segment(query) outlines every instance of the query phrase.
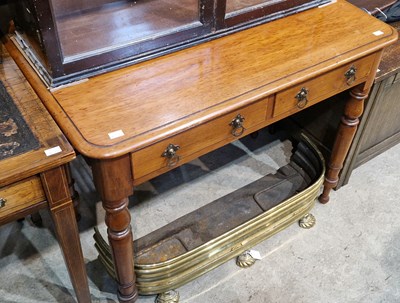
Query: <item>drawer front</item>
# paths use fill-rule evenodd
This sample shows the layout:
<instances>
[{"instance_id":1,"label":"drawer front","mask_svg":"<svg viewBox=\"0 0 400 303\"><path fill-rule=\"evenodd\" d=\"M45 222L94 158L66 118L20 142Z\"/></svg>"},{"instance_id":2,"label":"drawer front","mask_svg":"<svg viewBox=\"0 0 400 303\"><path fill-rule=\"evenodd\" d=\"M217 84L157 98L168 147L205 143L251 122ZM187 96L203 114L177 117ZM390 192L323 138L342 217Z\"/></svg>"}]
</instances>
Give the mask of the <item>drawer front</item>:
<instances>
[{"instance_id":1,"label":"drawer front","mask_svg":"<svg viewBox=\"0 0 400 303\"><path fill-rule=\"evenodd\" d=\"M304 82L276 94L275 104L273 112L273 116L276 117L284 114L288 115L314 104L347 89L365 81L369 74L376 58L375 54L360 59L315 78ZM351 77L351 72L353 67L356 69L354 77ZM350 72L347 79L345 74Z\"/></svg>"},{"instance_id":2,"label":"drawer front","mask_svg":"<svg viewBox=\"0 0 400 303\"><path fill-rule=\"evenodd\" d=\"M46 200L45 195L42 187L40 178L35 176L21 181L5 187L0 188L0 197L1 201L0 214L0 218L7 217L19 212L32 206L39 202Z\"/></svg>"},{"instance_id":3,"label":"drawer front","mask_svg":"<svg viewBox=\"0 0 400 303\"><path fill-rule=\"evenodd\" d=\"M266 117L266 99L238 110L206 123L164 140L136 152L132 153L132 160L134 179L138 179L143 177L158 170L162 173L180 164L191 160L201 155L201 151L208 147L223 141L228 143L248 134L246 129L252 127L265 121ZM243 123L244 128L238 127L234 130L232 121L239 115L244 118ZM174 156L164 154L167 148L171 144L179 147Z\"/></svg>"}]
</instances>

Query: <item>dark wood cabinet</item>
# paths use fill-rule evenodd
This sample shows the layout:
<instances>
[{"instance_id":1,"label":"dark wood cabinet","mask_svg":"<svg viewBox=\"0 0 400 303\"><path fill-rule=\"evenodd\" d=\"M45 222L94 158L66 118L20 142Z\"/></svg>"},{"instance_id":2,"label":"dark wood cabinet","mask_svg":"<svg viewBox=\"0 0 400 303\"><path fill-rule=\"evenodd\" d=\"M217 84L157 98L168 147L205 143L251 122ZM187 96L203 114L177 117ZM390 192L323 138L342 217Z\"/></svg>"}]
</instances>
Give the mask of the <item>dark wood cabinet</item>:
<instances>
[{"instance_id":1,"label":"dark wood cabinet","mask_svg":"<svg viewBox=\"0 0 400 303\"><path fill-rule=\"evenodd\" d=\"M43 1L33 0L17 0L15 13L16 39L49 86L54 86L162 55L234 32L305 10L329 2L329 0L183 0L179 1L167 0L141 0L137 1L125 0L121 1L111 0L47 0Z\"/></svg>"},{"instance_id":2,"label":"dark wood cabinet","mask_svg":"<svg viewBox=\"0 0 400 303\"><path fill-rule=\"evenodd\" d=\"M348 158L346 162L345 170L342 176L341 184L346 184L350 177L352 170L390 148L400 142L400 122L399 118L400 114L400 41L384 50L385 51L368 100L366 104L364 115L362 119ZM391 25L400 30L400 22Z\"/></svg>"},{"instance_id":3,"label":"dark wood cabinet","mask_svg":"<svg viewBox=\"0 0 400 303\"><path fill-rule=\"evenodd\" d=\"M347 1L358 7L368 12L373 15L375 15L381 11L384 10L394 4L397 0L349 0Z\"/></svg>"},{"instance_id":4,"label":"dark wood cabinet","mask_svg":"<svg viewBox=\"0 0 400 303\"><path fill-rule=\"evenodd\" d=\"M338 186L338 188L348 183L350 177L354 169L400 142L400 104L400 41L385 49L373 86L365 105L364 113L362 117L356 134L344 164ZM329 157L333 144L334 136L344 108L346 98L345 95L337 95L328 101L310 108L294 117L287 125L293 126L293 121L295 128L299 128L312 136L326 156ZM394 27L400 30L400 22L390 24Z\"/></svg>"}]
</instances>

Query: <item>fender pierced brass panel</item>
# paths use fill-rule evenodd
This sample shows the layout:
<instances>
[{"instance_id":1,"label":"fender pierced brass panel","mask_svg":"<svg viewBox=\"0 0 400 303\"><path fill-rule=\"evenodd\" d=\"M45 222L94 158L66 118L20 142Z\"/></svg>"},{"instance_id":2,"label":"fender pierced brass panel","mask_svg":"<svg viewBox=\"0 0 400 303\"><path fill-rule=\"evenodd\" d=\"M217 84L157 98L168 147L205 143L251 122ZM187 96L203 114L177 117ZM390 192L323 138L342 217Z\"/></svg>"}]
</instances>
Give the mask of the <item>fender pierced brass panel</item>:
<instances>
[{"instance_id":1,"label":"fender pierced brass panel","mask_svg":"<svg viewBox=\"0 0 400 303\"><path fill-rule=\"evenodd\" d=\"M280 231L307 215L313 207L323 181L325 168L322 156L316 148L307 138L303 138L292 155L290 163L280 168L274 175L270 174L246 186L210 203L139 239L134 241L136 282L140 294L146 295L162 293L178 287L215 268L228 260L233 258ZM96 229L95 237L99 258L106 267L111 276L115 276L110 247ZM220 222L224 222L222 228Z\"/></svg>"}]
</instances>

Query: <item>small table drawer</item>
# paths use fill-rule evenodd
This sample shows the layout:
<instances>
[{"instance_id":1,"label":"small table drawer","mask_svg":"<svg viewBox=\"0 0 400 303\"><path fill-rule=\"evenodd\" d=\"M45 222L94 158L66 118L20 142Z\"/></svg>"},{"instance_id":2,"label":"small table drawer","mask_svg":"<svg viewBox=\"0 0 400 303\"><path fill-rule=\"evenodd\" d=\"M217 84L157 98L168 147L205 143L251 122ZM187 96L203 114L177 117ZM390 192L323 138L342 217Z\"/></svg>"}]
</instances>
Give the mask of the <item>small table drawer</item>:
<instances>
[{"instance_id":1,"label":"small table drawer","mask_svg":"<svg viewBox=\"0 0 400 303\"><path fill-rule=\"evenodd\" d=\"M332 71L317 77L294 86L281 92L276 94L275 103L273 114L274 117L280 116L286 114L288 115L314 104L340 92L352 87L366 80L370 72L376 58L376 54L373 54L338 68ZM354 77L351 73L355 71Z\"/></svg>"},{"instance_id":2,"label":"small table drawer","mask_svg":"<svg viewBox=\"0 0 400 303\"><path fill-rule=\"evenodd\" d=\"M42 187L40 177L34 176L8 186L0 188L0 219L5 218L21 211L27 209L32 206L39 202L47 200Z\"/></svg>"},{"instance_id":3,"label":"small table drawer","mask_svg":"<svg viewBox=\"0 0 400 303\"><path fill-rule=\"evenodd\" d=\"M207 148L211 146L222 142L226 144L248 134L247 129L264 122L266 118L266 100L262 100L255 103L198 126L159 142L131 154L132 160L134 179L136 180L157 171L162 173L181 164L189 161L207 152ZM177 145L179 149L175 151L175 155L168 154L167 147L171 144L170 149ZM235 118L241 120L243 118L242 127L238 126L234 131Z\"/></svg>"}]
</instances>

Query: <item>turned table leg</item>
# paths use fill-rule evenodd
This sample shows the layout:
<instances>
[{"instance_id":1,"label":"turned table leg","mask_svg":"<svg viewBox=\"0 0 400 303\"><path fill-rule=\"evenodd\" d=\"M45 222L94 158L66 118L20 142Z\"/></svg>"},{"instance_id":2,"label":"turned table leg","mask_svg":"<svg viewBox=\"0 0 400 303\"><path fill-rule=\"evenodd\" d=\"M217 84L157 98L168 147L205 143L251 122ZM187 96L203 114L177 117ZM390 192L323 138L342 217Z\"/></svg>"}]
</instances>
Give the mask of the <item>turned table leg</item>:
<instances>
[{"instance_id":1,"label":"turned table leg","mask_svg":"<svg viewBox=\"0 0 400 303\"><path fill-rule=\"evenodd\" d=\"M93 175L95 184L101 196L103 205L106 212L105 222L108 228L108 239L111 247L117 282L118 282L118 295L120 302L135 302L138 295L134 270L133 253L133 240L130 223L131 218L128 208L128 196L133 195L133 186L131 170L131 165L129 155L118 158L103 160L93 160L92 167Z\"/></svg>"},{"instance_id":2,"label":"turned table leg","mask_svg":"<svg viewBox=\"0 0 400 303\"><path fill-rule=\"evenodd\" d=\"M78 302L83 303L91 302L85 265L80 242L78 229L73 202L71 198L69 184L68 180L69 176L68 167L64 165L45 172L41 174L41 178L43 186L47 199L59 244L63 253L65 261L73 287L75 291Z\"/></svg>"},{"instance_id":3,"label":"turned table leg","mask_svg":"<svg viewBox=\"0 0 400 303\"><path fill-rule=\"evenodd\" d=\"M344 160L349 150L359 123L359 117L363 114L364 101L368 95L368 90L366 90L364 85L359 85L352 89L350 93L350 97L347 101L345 107L344 114L342 117L333 147L330 161L325 176L323 192L319 198L320 202L326 204L329 200L329 194L332 188L333 188L337 185L339 178L338 178L340 170L342 169Z\"/></svg>"}]
</instances>

